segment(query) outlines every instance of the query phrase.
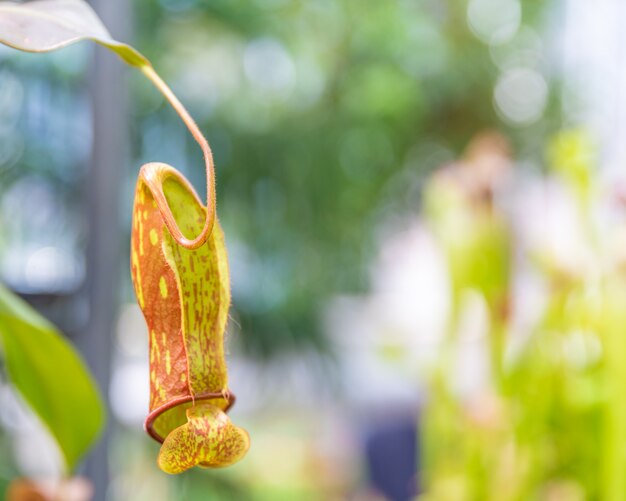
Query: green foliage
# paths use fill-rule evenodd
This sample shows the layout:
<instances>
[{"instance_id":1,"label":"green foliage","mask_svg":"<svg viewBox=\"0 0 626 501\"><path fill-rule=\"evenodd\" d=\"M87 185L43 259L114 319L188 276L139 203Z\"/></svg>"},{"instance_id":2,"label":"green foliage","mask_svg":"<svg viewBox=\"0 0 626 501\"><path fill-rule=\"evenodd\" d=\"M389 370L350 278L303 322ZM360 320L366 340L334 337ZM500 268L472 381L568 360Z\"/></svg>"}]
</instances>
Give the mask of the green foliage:
<instances>
[{"instance_id":1,"label":"green foliage","mask_svg":"<svg viewBox=\"0 0 626 501\"><path fill-rule=\"evenodd\" d=\"M425 501L497 500L502 501L552 500L567 501L597 500L620 501L626 491L626 394L623 383L626 377L626 287L623 228L607 228L592 216L605 203L596 189L600 181L593 176L594 154L588 135L578 131L558 133L549 148L555 176L551 180L569 195L577 218L569 224L580 225L582 235L579 249L568 249L572 255L553 254L548 241L530 250L497 204L486 202L498 192L493 186L488 198L475 199L471 183L452 183L449 179L471 179L474 183L479 176L444 178L456 190L457 198L441 197L441 181L429 184L427 219L447 257L453 300L449 338L443 343L437 365L431 376L429 401L424 413ZM464 310L468 291L480 300L488 316L485 337L472 339L473 350L479 347L492 355L485 360L487 380L468 394L459 391L456 382L466 347L459 338L459 312ZM516 317L514 282L529 272L542 283L546 297L536 318ZM484 232L488 222L498 220L500 232ZM566 260L572 256L588 256L571 263Z\"/></svg>"},{"instance_id":2,"label":"green foliage","mask_svg":"<svg viewBox=\"0 0 626 501\"><path fill-rule=\"evenodd\" d=\"M477 130L504 127L522 147L525 159L535 159L550 125L551 115L535 127L516 129L502 123L493 109L493 88L499 74L488 47L474 37L466 23L467 2L347 0L298 1L139 0L136 4L137 43L191 106L212 145L216 159L221 217L233 259L233 303L245 350L263 358L281 351L330 347L319 326L319 314L330 296L337 293L361 293L368 289L367 271L376 247L376 229L397 221L398 215L416 211L424 178L434 169L455 157ZM149 158L160 147L165 158L171 150L173 115L164 109L155 121L154 110L160 105L137 86L134 100L142 127L138 132L139 156ZM268 45L277 59L267 59L264 72L268 74L285 60L293 65L293 78L279 92L266 88L252 68L254 57ZM200 181L193 145L189 142L189 155L176 161L191 180ZM524 17L540 18L542 6L539 2L524 2Z\"/></svg>"},{"instance_id":3,"label":"green foliage","mask_svg":"<svg viewBox=\"0 0 626 501\"><path fill-rule=\"evenodd\" d=\"M83 362L70 345L56 329L21 300L0 285L0 337L2 353L8 374L12 383L51 432L59 445L69 470L74 469L80 459L97 438L104 424L104 409L96 386Z\"/></svg>"}]
</instances>

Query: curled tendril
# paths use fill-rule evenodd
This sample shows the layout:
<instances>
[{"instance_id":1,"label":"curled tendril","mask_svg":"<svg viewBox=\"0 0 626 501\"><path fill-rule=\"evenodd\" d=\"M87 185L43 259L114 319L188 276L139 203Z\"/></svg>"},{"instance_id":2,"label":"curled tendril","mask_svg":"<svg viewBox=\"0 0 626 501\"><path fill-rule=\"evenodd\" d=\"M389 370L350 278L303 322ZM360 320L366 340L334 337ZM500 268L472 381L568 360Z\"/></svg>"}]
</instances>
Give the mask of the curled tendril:
<instances>
[{"instance_id":1,"label":"curled tendril","mask_svg":"<svg viewBox=\"0 0 626 501\"><path fill-rule=\"evenodd\" d=\"M193 239L185 237L172 213L164 193L162 184L165 178L155 175L154 169L148 168L149 163L142 167L140 175L150 190L163 217L165 223L171 235L178 244L188 249L195 249L205 243L214 226L216 209L216 197L214 167L214 162L212 152L207 140L201 132L194 120L168 86L158 75L149 63L140 67L143 74L155 85L176 111L200 147L202 151L205 164L207 185L206 218L204 226L200 233Z\"/></svg>"}]
</instances>

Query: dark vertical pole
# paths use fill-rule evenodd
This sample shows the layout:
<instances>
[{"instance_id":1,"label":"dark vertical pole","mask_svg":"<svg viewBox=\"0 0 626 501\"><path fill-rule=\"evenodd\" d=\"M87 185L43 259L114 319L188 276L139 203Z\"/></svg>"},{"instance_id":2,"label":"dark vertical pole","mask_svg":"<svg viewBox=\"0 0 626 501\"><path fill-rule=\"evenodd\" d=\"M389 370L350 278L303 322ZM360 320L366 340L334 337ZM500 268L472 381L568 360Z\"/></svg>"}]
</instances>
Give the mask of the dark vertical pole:
<instances>
[{"instance_id":1,"label":"dark vertical pole","mask_svg":"<svg viewBox=\"0 0 626 501\"><path fill-rule=\"evenodd\" d=\"M90 314L86 331L80 335L80 345L100 387L104 397L108 400L111 364L111 355L116 314L118 308L120 263L124 261L120 255L122 230L119 223L120 196L127 149L127 126L125 90L123 75L126 69L121 61L111 53L101 48L96 48L94 56L90 83L92 96L93 130L93 148L88 185L88 207L89 237L87 255L88 276L87 287ZM105 501L109 486L108 450L110 437L110 414L109 424L100 442L87 459L85 473L94 485L95 492L94 501ZM91 0L91 4L116 38L127 39L126 27L129 4L126 0Z\"/></svg>"}]
</instances>

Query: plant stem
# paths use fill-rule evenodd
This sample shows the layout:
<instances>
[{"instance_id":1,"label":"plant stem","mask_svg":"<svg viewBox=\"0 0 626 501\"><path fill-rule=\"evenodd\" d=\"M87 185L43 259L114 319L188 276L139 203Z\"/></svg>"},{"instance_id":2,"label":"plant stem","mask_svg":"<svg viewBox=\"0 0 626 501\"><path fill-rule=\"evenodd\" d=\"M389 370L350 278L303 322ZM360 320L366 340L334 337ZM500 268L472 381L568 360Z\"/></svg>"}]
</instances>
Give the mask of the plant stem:
<instances>
[{"instance_id":1,"label":"plant stem","mask_svg":"<svg viewBox=\"0 0 626 501\"><path fill-rule=\"evenodd\" d=\"M200 247L207 239L211 233L215 221L216 203L214 164L212 152L208 142L191 116L169 87L156 72L150 64L140 66L140 70L155 86L171 105L185 124L192 135L201 148L205 162L207 185L206 218L205 224L200 234L193 239L189 239L183 235L174 218L164 196L155 196L156 201L162 213L165 223L176 242L186 248L193 249Z\"/></svg>"}]
</instances>

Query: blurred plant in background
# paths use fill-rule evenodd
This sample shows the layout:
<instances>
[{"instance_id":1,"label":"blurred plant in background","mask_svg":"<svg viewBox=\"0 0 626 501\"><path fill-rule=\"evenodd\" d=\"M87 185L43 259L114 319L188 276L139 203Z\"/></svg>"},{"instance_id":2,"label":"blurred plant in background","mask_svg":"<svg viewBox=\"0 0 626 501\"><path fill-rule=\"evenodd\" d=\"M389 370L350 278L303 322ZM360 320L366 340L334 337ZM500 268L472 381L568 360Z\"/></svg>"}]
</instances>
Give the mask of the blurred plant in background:
<instances>
[{"instance_id":1,"label":"blurred plant in background","mask_svg":"<svg viewBox=\"0 0 626 501\"><path fill-rule=\"evenodd\" d=\"M475 139L462 162L439 171L426 190L425 217L447 260L452 293L448 331L431 377L430 390L424 413L424 500L619 500L626 491L626 402L621 382L626 376L626 313L625 238L623 194L614 186L601 186L596 175L597 156L588 134L577 130L558 133L548 146L549 175L533 179L524 196L513 197L512 186L520 187L519 174L510 173L511 160L501 137L492 134ZM473 375L461 368L473 358ZM458 382L461 373L473 379L472 384Z\"/></svg>"},{"instance_id":2,"label":"blurred plant in background","mask_svg":"<svg viewBox=\"0 0 626 501\"><path fill-rule=\"evenodd\" d=\"M440 2L353 0L306 2L291 0L225 2L210 0L140 0L136 8L137 46L141 47L194 112L216 152L222 221L230 238L235 315L241 327L240 343L248 353L262 357L314 347L327 351L333 347L321 328L320 315L329 297L337 293L360 293L368 289L367 270L375 254L377 230L416 210L424 177L444 162L451 161L477 130L498 126L512 135L517 151L529 161L536 161L545 137L559 115L558 98L551 92L548 60L538 31L545 22L545 3L483 0ZM182 168L197 187L202 185L195 148L156 95L136 92L141 161L161 157Z\"/></svg>"}]
</instances>

